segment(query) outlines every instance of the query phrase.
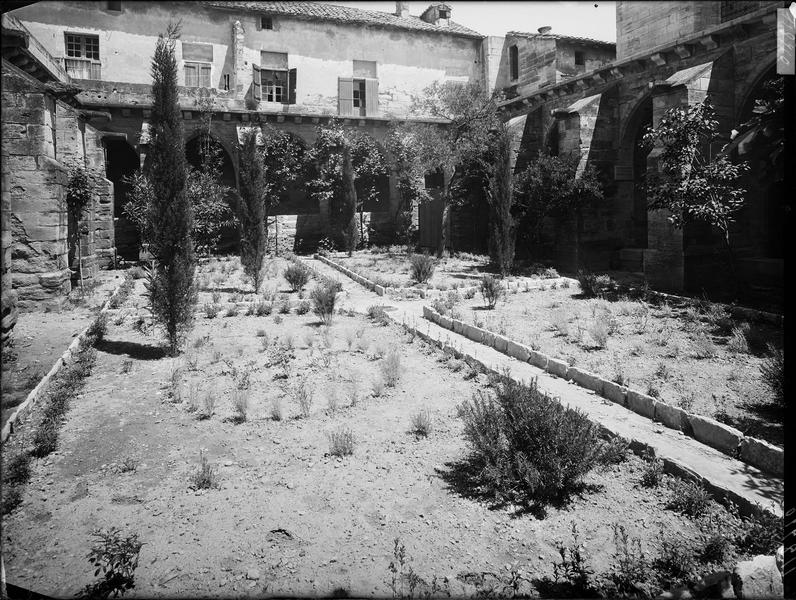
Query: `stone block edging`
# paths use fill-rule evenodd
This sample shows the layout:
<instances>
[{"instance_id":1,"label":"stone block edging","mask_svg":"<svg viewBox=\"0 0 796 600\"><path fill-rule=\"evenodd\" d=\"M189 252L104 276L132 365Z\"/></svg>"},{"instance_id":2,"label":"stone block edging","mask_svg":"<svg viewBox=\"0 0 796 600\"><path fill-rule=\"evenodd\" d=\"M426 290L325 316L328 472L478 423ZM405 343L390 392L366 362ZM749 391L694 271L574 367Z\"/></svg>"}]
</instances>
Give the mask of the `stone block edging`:
<instances>
[{"instance_id":1,"label":"stone block edging","mask_svg":"<svg viewBox=\"0 0 796 600\"><path fill-rule=\"evenodd\" d=\"M490 346L503 353L538 367L553 375L566 379L611 401L620 404L641 415L656 421L669 428L681 431L707 445L777 477L784 477L784 450L759 439L746 436L739 430L707 417L690 413L680 408L660 401L637 390L629 389L585 370L569 366L565 361L547 356L497 334L442 315L429 306L423 306L423 317L444 328L461 333L472 340ZM527 353L527 360L519 358Z\"/></svg>"},{"instance_id":2,"label":"stone block edging","mask_svg":"<svg viewBox=\"0 0 796 600\"><path fill-rule=\"evenodd\" d=\"M22 403L16 407L4 425L0 437L0 443L4 443L14 431L14 424L28 413L41 396L49 390L49 385L52 379L60 370L63 365L68 364L80 344L85 338L89 329L93 324L98 316L108 312L111 301L116 297L124 281L123 279L103 304L99 313L73 340L63 354L59 357L50 370L39 382Z\"/></svg>"}]
</instances>

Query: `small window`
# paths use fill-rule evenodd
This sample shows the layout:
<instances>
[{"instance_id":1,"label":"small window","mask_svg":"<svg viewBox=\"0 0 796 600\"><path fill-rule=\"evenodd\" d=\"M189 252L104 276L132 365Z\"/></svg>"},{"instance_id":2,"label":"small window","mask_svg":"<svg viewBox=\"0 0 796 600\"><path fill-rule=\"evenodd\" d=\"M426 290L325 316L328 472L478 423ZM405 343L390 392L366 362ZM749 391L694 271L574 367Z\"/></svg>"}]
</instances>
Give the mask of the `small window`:
<instances>
[{"instance_id":1,"label":"small window","mask_svg":"<svg viewBox=\"0 0 796 600\"><path fill-rule=\"evenodd\" d=\"M272 17L261 16L260 19L260 30L273 30L273 22Z\"/></svg>"},{"instance_id":2,"label":"small window","mask_svg":"<svg viewBox=\"0 0 796 600\"><path fill-rule=\"evenodd\" d=\"M99 40L98 36L66 34L66 56L70 58L81 58L93 60L99 60Z\"/></svg>"},{"instance_id":3,"label":"small window","mask_svg":"<svg viewBox=\"0 0 796 600\"><path fill-rule=\"evenodd\" d=\"M228 74L223 74L222 78L222 82L223 88L225 91L229 91L230 87L230 75Z\"/></svg>"},{"instance_id":4,"label":"small window","mask_svg":"<svg viewBox=\"0 0 796 600\"><path fill-rule=\"evenodd\" d=\"M365 83L364 79L360 80L356 79L353 82L353 108L359 108L364 109L366 105L365 87Z\"/></svg>"},{"instance_id":5,"label":"small window","mask_svg":"<svg viewBox=\"0 0 796 600\"><path fill-rule=\"evenodd\" d=\"M196 87L211 88L211 64L185 62L184 66L185 80L185 87Z\"/></svg>"},{"instance_id":6,"label":"small window","mask_svg":"<svg viewBox=\"0 0 796 600\"><path fill-rule=\"evenodd\" d=\"M585 63L585 57L584 52L580 51L575 51L574 56L575 54L575 64L578 65L584 65Z\"/></svg>"},{"instance_id":7,"label":"small window","mask_svg":"<svg viewBox=\"0 0 796 600\"><path fill-rule=\"evenodd\" d=\"M107 1L107 11L121 12L122 10L122 2L120 1Z\"/></svg>"},{"instance_id":8,"label":"small window","mask_svg":"<svg viewBox=\"0 0 796 600\"><path fill-rule=\"evenodd\" d=\"M509 49L510 69L510 76L512 80L517 80L519 76L519 71L518 48L516 45L512 45Z\"/></svg>"},{"instance_id":9,"label":"small window","mask_svg":"<svg viewBox=\"0 0 796 600\"><path fill-rule=\"evenodd\" d=\"M442 19L449 19L450 17L450 11L446 9L440 9L439 12L439 18Z\"/></svg>"}]
</instances>

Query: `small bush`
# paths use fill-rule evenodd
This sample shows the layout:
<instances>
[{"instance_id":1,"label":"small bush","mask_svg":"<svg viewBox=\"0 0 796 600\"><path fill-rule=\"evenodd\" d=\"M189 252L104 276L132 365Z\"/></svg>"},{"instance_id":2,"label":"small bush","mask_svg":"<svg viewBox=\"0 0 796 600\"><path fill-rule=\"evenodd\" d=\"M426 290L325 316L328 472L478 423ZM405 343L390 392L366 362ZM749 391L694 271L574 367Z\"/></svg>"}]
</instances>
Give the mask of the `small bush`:
<instances>
[{"instance_id":1,"label":"small bush","mask_svg":"<svg viewBox=\"0 0 796 600\"><path fill-rule=\"evenodd\" d=\"M615 592L612 597L634 597L638 594L639 588L645 589L653 576L651 565L642 549L640 538L630 538L623 524L613 523L614 543L616 549L613 566L608 576ZM645 598L652 594L644 594Z\"/></svg>"},{"instance_id":2,"label":"small bush","mask_svg":"<svg viewBox=\"0 0 796 600\"><path fill-rule=\"evenodd\" d=\"M295 391L295 396L298 403L301 417L306 418L310 417L311 408L313 400L312 391L308 386L305 381L302 380L298 385Z\"/></svg>"},{"instance_id":3,"label":"small bush","mask_svg":"<svg viewBox=\"0 0 796 600\"><path fill-rule=\"evenodd\" d=\"M589 325L588 331L598 348L604 348L607 344L609 333L608 327L604 321L600 320L594 321Z\"/></svg>"},{"instance_id":4,"label":"small bush","mask_svg":"<svg viewBox=\"0 0 796 600\"><path fill-rule=\"evenodd\" d=\"M234 423L239 424L245 422L247 419L249 404L249 394L247 389L242 389L239 387L233 390L233 407L234 413L232 419Z\"/></svg>"},{"instance_id":5,"label":"small bush","mask_svg":"<svg viewBox=\"0 0 796 600\"><path fill-rule=\"evenodd\" d=\"M727 558L731 551L732 547L732 542L727 536L720 532L716 531L707 536L698 554L701 562L708 563L721 563Z\"/></svg>"},{"instance_id":6,"label":"small bush","mask_svg":"<svg viewBox=\"0 0 796 600\"><path fill-rule=\"evenodd\" d=\"M602 297L616 290L616 284L608 275L597 275L583 270L579 270L576 277L579 283L582 294L587 297Z\"/></svg>"},{"instance_id":7,"label":"small bush","mask_svg":"<svg viewBox=\"0 0 796 600\"><path fill-rule=\"evenodd\" d=\"M409 257L410 267L410 273L412 280L420 284L428 282L433 275L435 268L435 260L427 254L414 254Z\"/></svg>"},{"instance_id":8,"label":"small bush","mask_svg":"<svg viewBox=\"0 0 796 600\"><path fill-rule=\"evenodd\" d=\"M206 391L203 397L203 403L202 410L198 414L198 418L202 420L211 418L214 412L215 405L216 401L215 389L211 389Z\"/></svg>"},{"instance_id":9,"label":"small bush","mask_svg":"<svg viewBox=\"0 0 796 600\"><path fill-rule=\"evenodd\" d=\"M741 326L732 328L731 336L728 345L728 350L735 353L744 354L749 353L749 346L746 334L746 330ZM748 330L748 323L747 328Z\"/></svg>"},{"instance_id":10,"label":"small bush","mask_svg":"<svg viewBox=\"0 0 796 600\"><path fill-rule=\"evenodd\" d=\"M94 530L93 535L97 540L87 555L87 559L95 570L95 577L102 574L102 578L98 581L85 587L81 596L88 598L106 598L124 595L127 591L135 587L134 573L137 568L140 551L143 545L136 534L124 537L116 527L108 530Z\"/></svg>"},{"instance_id":11,"label":"small bush","mask_svg":"<svg viewBox=\"0 0 796 600\"><path fill-rule=\"evenodd\" d=\"M758 510L745 520L743 532L737 535L734 541L736 546L739 551L749 555L772 554L783 544L784 534L784 520L783 516L777 516L763 510Z\"/></svg>"},{"instance_id":12,"label":"small bush","mask_svg":"<svg viewBox=\"0 0 796 600\"><path fill-rule=\"evenodd\" d=\"M712 340L704 333L700 333L692 342L693 347L694 357L698 359L707 359L716 357L718 353L718 349Z\"/></svg>"},{"instance_id":13,"label":"small bush","mask_svg":"<svg viewBox=\"0 0 796 600\"><path fill-rule=\"evenodd\" d=\"M658 571L662 581L670 587L674 587L692 579L695 574L695 566L694 554L681 537L674 537L670 539L662 539L658 555L653 562L653 566Z\"/></svg>"},{"instance_id":14,"label":"small bush","mask_svg":"<svg viewBox=\"0 0 796 600\"><path fill-rule=\"evenodd\" d=\"M599 596L591 579L594 574L594 570L588 566L583 546L579 541L577 527L573 520L572 525L573 542L567 546L562 543L557 543L557 550L562 562L553 562L554 580L554 593L550 594L541 593L547 597L554 596L559 597L582 598L591 598Z\"/></svg>"},{"instance_id":15,"label":"small bush","mask_svg":"<svg viewBox=\"0 0 796 600\"><path fill-rule=\"evenodd\" d=\"M483 275L480 285L480 291L489 309L494 309L498 301L503 294L504 290L497 279L490 275Z\"/></svg>"},{"instance_id":16,"label":"small bush","mask_svg":"<svg viewBox=\"0 0 796 600\"><path fill-rule=\"evenodd\" d=\"M657 487L660 483L662 479L664 470L663 469L664 466L662 460L655 458L651 458L646 464L642 472L642 476L640 482L642 486L649 488Z\"/></svg>"},{"instance_id":17,"label":"small bush","mask_svg":"<svg viewBox=\"0 0 796 600\"><path fill-rule=\"evenodd\" d=\"M372 392L374 397L378 397L382 396L384 392L384 388L385 384L383 379L379 377L374 380L372 384Z\"/></svg>"},{"instance_id":18,"label":"small bush","mask_svg":"<svg viewBox=\"0 0 796 600\"><path fill-rule=\"evenodd\" d=\"M7 460L7 453L2 458L2 480L4 485L18 485L26 483L30 476L30 461L31 457L29 453L22 451Z\"/></svg>"},{"instance_id":19,"label":"small bush","mask_svg":"<svg viewBox=\"0 0 796 600\"><path fill-rule=\"evenodd\" d=\"M430 413L426 410L421 410L413 415L411 418L411 427L410 431L419 437L427 437L433 428L433 422Z\"/></svg>"},{"instance_id":20,"label":"small bush","mask_svg":"<svg viewBox=\"0 0 796 600\"><path fill-rule=\"evenodd\" d=\"M384 379L384 383L389 387L394 387L400 379L402 367L400 353L397 348L392 348L385 356L381 364L381 372Z\"/></svg>"},{"instance_id":21,"label":"small bush","mask_svg":"<svg viewBox=\"0 0 796 600\"><path fill-rule=\"evenodd\" d=\"M51 418L45 418L39 425L34 436L33 443L34 446L31 455L37 458L43 458L57 449L58 430L58 424L56 420Z\"/></svg>"},{"instance_id":22,"label":"small bush","mask_svg":"<svg viewBox=\"0 0 796 600\"><path fill-rule=\"evenodd\" d=\"M337 292L334 286L327 283L322 283L313 288L310 297L314 304L314 312L320 317L324 324L329 325L331 324L335 306Z\"/></svg>"},{"instance_id":23,"label":"small bush","mask_svg":"<svg viewBox=\"0 0 796 600\"><path fill-rule=\"evenodd\" d=\"M103 340L107 330L107 313L100 313L97 317L91 324L87 330L86 336L92 341L91 344L95 345Z\"/></svg>"},{"instance_id":24,"label":"small bush","mask_svg":"<svg viewBox=\"0 0 796 600\"><path fill-rule=\"evenodd\" d=\"M678 478L675 482L670 500L667 507L682 513L687 516L694 518L704 515L709 509L711 505L711 498L707 490L700 484L694 482L679 480Z\"/></svg>"},{"instance_id":25,"label":"small bush","mask_svg":"<svg viewBox=\"0 0 796 600\"><path fill-rule=\"evenodd\" d=\"M387 325L390 321L386 311L383 305L370 305L367 310L367 317L382 325Z\"/></svg>"},{"instance_id":26,"label":"small bush","mask_svg":"<svg viewBox=\"0 0 796 600\"><path fill-rule=\"evenodd\" d=\"M279 314L285 315L290 313L290 300L286 297L282 297L278 305L278 310Z\"/></svg>"},{"instance_id":27,"label":"small bush","mask_svg":"<svg viewBox=\"0 0 796 600\"><path fill-rule=\"evenodd\" d=\"M473 453L473 457L480 466L483 481L497 493L522 502L531 500L537 503L564 499L580 487L583 477L598 464L603 451L597 436L596 428L581 411L565 408L539 391L535 383L527 386L504 377L494 400L481 392L460 406L460 414L465 424L464 435Z\"/></svg>"},{"instance_id":28,"label":"small bush","mask_svg":"<svg viewBox=\"0 0 796 600\"><path fill-rule=\"evenodd\" d=\"M301 315L308 313L311 308L311 303L306 300L302 300L295 308L296 314Z\"/></svg>"},{"instance_id":29,"label":"small bush","mask_svg":"<svg viewBox=\"0 0 796 600\"><path fill-rule=\"evenodd\" d=\"M277 421L283 421L283 413L280 400L281 399L277 398L272 401L270 412L270 416L272 420Z\"/></svg>"},{"instance_id":30,"label":"small bush","mask_svg":"<svg viewBox=\"0 0 796 600\"><path fill-rule=\"evenodd\" d=\"M310 278L310 270L302 264L296 262L289 265L282 274L290 286L293 292L298 292L306 285Z\"/></svg>"},{"instance_id":31,"label":"small bush","mask_svg":"<svg viewBox=\"0 0 796 600\"><path fill-rule=\"evenodd\" d=\"M607 443L603 445L600 459L600 463L604 465L613 465L622 463L626 461L628 457L629 449L630 445L628 440L620 436L616 436Z\"/></svg>"},{"instance_id":32,"label":"small bush","mask_svg":"<svg viewBox=\"0 0 796 600\"><path fill-rule=\"evenodd\" d=\"M225 315L227 317L232 317L237 315L239 311L237 304L233 304L226 310Z\"/></svg>"},{"instance_id":33,"label":"small bush","mask_svg":"<svg viewBox=\"0 0 796 600\"><path fill-rule=\"evenodd\" d=\"M330 453L333 456L339 456L339 457L351 455L353 454L355 441L351 430L347 428L341 428L335 431L334 431L329 434Z\"/></svg>"},{"instance_id":34,"label":"small bush","mask_svg":"<svg viewBox=\"0 0 796 600\"><path fill-rule=\"evenodd\" d=\"M763 382L773 393L777 401L781 403L784 401L784 386L785 382L784 359L784 353L783 349L777 349L773 344L769 343L767 349L767 355L760 366L760 370Z\"/></svg>"},{"instance_id":35,"label":"small bush","mask_svg":"<svg viewBox=\"0 0 796 600\"><path fill-rule=\"evenodd\" d=\"M257 317L268 316L272 313L272 304L263 300L259 300L255 306L254 311Z\"/></svg>"},{"instance_id":36,"label":"small bush","mask_svg":"<svg viewBox=\"0 0 796 600\"><path fill-rule=\"evenodd\" d=\"M209 489L218 487L215 467L212 466L207 459L203 451L200 451L200 463L198 467L191 476L191 487L196 490Z\"/></svg>"}]
</instances>

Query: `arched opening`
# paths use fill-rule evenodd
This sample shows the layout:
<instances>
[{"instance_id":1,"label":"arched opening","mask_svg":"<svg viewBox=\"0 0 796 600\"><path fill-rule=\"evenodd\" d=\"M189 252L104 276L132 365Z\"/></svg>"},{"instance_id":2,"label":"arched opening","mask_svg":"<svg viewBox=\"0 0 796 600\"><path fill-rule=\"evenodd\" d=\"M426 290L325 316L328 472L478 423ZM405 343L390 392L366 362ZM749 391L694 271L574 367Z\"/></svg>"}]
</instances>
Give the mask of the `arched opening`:
<instances>
[{"instance_id":1,"label":"arched opening","mask_svg":"<svg viewBox=\"0 0 796 600\"><path fill-rule=\"evenodd\" d=\"M647 98L638 108L635 117L634 130L632 134L632 173L633 189L632 222L633 242L635 247L646 248L648 243L647 230L648 224L647 219L648 213L646 196L643 185L647 169L647 157L649 153L648 149L642 146L642 139L647 130L652 124L652 98Z\"/></svg>"},{"instance_id":2,"label":"arched opening","mask_svg":"<svg viewBox=\"0 0 796 600\"><path fill-rule=\"evenodd\" d=\"M140 161L138 153L128 142L118 139L109 139L105 141L106 155L106 176L114 185L114 227L116 251L119 258L132 261L137 261L139 257L140 238L136 225L125 216L123 209L124 205L127 201L129 186L123 179L132 175L140 168Z\"/></svg>"},{"instance_id":3,"label":"arched opening","mask_svg":"<svg viewBox=\"0 0 796 600\"><path fill-rule=\"evenodd\" d=\"M294 179L288 183L285 190L281 193L277 203L271 210L271 215L297 215L318 214L320 210L318 204L307 191L307 182L311 174L305 169L301 169ZM291 132L283 131L291 143L298 149L297 154L302 161L309 147L304 139Z\"/></svg>"},{"instance_id":4,"label":"arched opening","mask_svg":"<svg viewBox=\"0 0 796 600\"><path fill-rule=\"evenodd\" d=\"M648 149L641 145L643 136L652 124L653 109L651 96L647 95L637 103L627 120L621 135L614 180L615 180L617 201L623 206L627 221L626 238L626 248L640 249L635 253L625 249L624 254L632 264L616 265L620 268L635 271L641 270L641 250L648 247L648 212L646 195L643 186L647 168Z\"/></svg>"}]
</instances>

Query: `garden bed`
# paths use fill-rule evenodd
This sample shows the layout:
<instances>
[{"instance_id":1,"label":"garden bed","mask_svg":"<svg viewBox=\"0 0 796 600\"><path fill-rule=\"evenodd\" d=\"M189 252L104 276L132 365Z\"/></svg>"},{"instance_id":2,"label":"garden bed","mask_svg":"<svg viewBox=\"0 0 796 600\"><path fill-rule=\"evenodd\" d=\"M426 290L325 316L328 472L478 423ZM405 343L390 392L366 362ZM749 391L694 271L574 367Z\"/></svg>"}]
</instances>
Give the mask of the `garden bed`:
<instances>
[{"instance_id":1,"label":"garden bed","mask_svg":"<svg viewBox=\"0 0 796 600\"><path fill-rule=\"evenodd\" d=\"M783 408L763 380L761 370L770 344L782 348L782 328L762 321L746 322L732 318L718 304L702 308L624 300L587 299L580 294L578 287L564 288L554 282L526 294L507 294L492 311L485 310L483 298L462 299L453 307L454 315L466 322L499 334L565 362L694 413L710 417L738 428L745 434L783 446Z\"/></svg>"},{"instance_id":2,"label":"garden bed","mask_svg":"<svg viewBox=\"0 0 796 600\"><path fill-rule=\"evenodd\" d=\"M486 571L508 577L514 563L533 578L553 577L553 562L561 562L556 544L573 545L571 528L574 521L589 564L600 576L615 567L612 524L621 523L651 557L658 555L669 532L676 532L676 546L688 554L694 574L732 565L732 553L720 565L693 558L713 529L668 507L675 483L666 475L658 488L639 484L650 465L631 454L623 463L595 469L586 478L587 488L563 506L550 507L541 521L512 506L498 506L472 483L457 406L487 385L486 378L393 326L383 326L358 315L335 315L332 327L324 328L313 313L295 314L301 300L273 276L265 282L284 295L291 310L259 316L240 313L207 318L200 309L184 356L168 359L145 322L140 294L112 313L91 374L66 416L57 452L34 464L20 507L3 519L5 570L9 581L41 593L70 597L94 579L86 557L94 527L118 527L138 534L143 543L134 592L142 597L181 595L225 597L249 594L326 595L340 589L356 596L390 594L395 537L404 543L414 572L427 582L448 576L452 595L473 594ZM330 435L345 428L353 435L353 455L331 456ZM211 488L197 489L200 450L214 471ZM427 438L411 433L413 417L426 410L433 426ZM28 443L24 424L3 449L5 458ZM713 502L714 516L729 536L737 522ZM395 386L387 385L391 352L400 357ZM217 288L239 289L239 268L228 270L229 284ZM314 401L300 404L302 382ZM245 421L236 405L248 399Z\"/></svg>"}]
</instances>

